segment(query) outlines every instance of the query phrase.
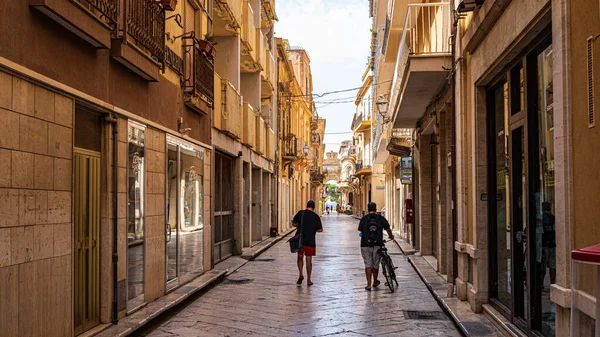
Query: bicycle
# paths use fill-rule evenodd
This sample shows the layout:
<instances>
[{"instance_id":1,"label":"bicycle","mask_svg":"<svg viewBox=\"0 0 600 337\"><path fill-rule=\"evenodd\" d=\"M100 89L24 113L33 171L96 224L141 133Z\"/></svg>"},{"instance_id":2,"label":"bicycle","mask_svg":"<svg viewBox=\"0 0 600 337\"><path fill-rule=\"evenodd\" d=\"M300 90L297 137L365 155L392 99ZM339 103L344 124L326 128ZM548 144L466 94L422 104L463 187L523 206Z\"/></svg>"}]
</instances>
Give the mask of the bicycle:
<instances>
[{"instance_id":1,"label":"bicycle","mask_svg":"<svg viewBox=\"0 0 600 337\"><path fill-rule=\"evenodd\" d=\"M383 241L383 247L377 250L377 254L379 255L383 274L386 280L385 285L389 288L391 292L394 292L394 288L398 287L398 283L396 279L395 270L398 268L394 266L391 258L388 254L385 245L386 242L393 241L391 240Z\"/></svg>"}]
</instances>

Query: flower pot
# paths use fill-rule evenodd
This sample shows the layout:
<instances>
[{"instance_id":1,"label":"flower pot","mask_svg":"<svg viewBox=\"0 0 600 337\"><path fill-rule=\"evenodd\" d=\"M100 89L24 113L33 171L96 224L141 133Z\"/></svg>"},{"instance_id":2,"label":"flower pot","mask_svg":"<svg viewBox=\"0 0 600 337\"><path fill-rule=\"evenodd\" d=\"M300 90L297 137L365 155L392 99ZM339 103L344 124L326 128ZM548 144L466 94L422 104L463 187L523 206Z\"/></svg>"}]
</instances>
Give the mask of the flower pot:
<instances>
[{"instance_id":1,"label":"flower pot","mask_svg":"<svg viewBox=\"0 0 600 337\"><path fill-rule=\"evenodd\" d=\"M205 52L206 54L210 54L210 53L213 48L212 44L209 41L205 40L198 40L199 48Z\"/></svg>"},{"instance_id":2,"label":"flower pot","mask_svg":"<svg viewBox=\"0 0 600 337\"><path fill-rule=\"evenodd\" d=\"M160 0L160 2L162 6L165 10L172 11L174 11L176 7L178 1L176 0Z\"/></svg>"}]
</instances>

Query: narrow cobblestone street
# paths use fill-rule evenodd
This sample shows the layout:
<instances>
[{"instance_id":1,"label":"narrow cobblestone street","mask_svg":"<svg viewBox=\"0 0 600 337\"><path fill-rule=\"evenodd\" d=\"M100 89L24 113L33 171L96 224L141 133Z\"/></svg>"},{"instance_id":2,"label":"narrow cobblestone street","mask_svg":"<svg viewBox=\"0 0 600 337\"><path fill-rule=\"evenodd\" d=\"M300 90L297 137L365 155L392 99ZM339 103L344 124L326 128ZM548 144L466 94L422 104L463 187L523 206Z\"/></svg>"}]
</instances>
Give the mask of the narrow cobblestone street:
<instances>
[{"instance_id":1,"label":"narrow cobblestone street","mask_svg":"<svg viewBox=\"0 0 600 337\"><path fill-rule=\"evenodd\" d=\"M303 336L460 336L451 320L442 314L440 319L417 320L405 318L404 311L408 310L441 312L440 308L415 272L395 244L387 245L397 268L399 289L393 294L383 284L372 292L364 291L365 279L363 266L358 245L357 220L344 215L323 216L324 232L317 235L317 255L313 261L313 286L296 285L297 273L295 255L289 253L287 242L283 240L257 258L229 276L221 283L148 335L152 337L175 336Z\"/></svg>"}]
</instances>

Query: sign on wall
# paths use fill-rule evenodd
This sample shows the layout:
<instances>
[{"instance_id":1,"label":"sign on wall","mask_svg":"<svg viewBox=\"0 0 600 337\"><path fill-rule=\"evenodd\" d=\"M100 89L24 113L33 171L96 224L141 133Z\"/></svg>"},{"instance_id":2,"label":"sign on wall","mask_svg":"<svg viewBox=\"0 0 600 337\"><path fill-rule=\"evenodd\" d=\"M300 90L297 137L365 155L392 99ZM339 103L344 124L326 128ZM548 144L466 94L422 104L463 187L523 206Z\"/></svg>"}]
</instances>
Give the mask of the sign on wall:
<instances>
[{"instance_id":1,"label":"sign on wall","mask_svg":"<svg viewBox=\"0 0 600 337\"><path fill-rule=\"evenodd\" d=\"M404 184L412 184L412 156L405 156L401 157L401 183Z\"/></svg>"}]
</instances>

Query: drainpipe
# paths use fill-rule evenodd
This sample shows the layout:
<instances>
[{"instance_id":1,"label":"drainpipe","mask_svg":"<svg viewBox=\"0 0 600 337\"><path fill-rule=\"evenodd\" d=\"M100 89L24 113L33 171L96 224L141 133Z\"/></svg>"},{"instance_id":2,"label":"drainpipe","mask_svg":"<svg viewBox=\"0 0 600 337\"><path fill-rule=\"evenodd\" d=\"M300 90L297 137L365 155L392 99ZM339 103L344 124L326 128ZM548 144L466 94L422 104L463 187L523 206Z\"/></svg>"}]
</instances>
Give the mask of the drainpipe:
<instances>
[{"instance_id":1,"label":"drainpipe","mask_svg":"<svg viewBox=\"0 0 600 337\"><path fill-rule=\"evenodd\" d=\"M112 324L118 324L118 274L117 276L118 270L118 200L117 196L118 186L118 139L119 129L118 119L112 115L106 117L106 122L112 124L113 148L112 158L113 166L113 192L112 196L113 198L112 202L113 210L113 233L112 256L113 289L112 310Z\"/></svg>"},{"instance_id":2,"label":"drainpipe","mask_svg":"<svg viewBox=\"0 0 600 337\"><path fill-rule=\"evenodd\" d=\"M457 142L456 121L456 84L455 86L456 74L455 50L456 44L458 19L456 16L455 7L455 0L450 1L452 19L451 46L452 68L450 82L451 80L451 88L452 92L451 97L451 119L452 137L451 150L452 172L452 252L453 259L452 272L452 276L450 284L452 288L452 293L448 295L453 295L456 287L456 279L458 276L458 253L454 247L455 243L458 239L457 203L457 163L456 146Z\"/></svg>"}]
</instances>

